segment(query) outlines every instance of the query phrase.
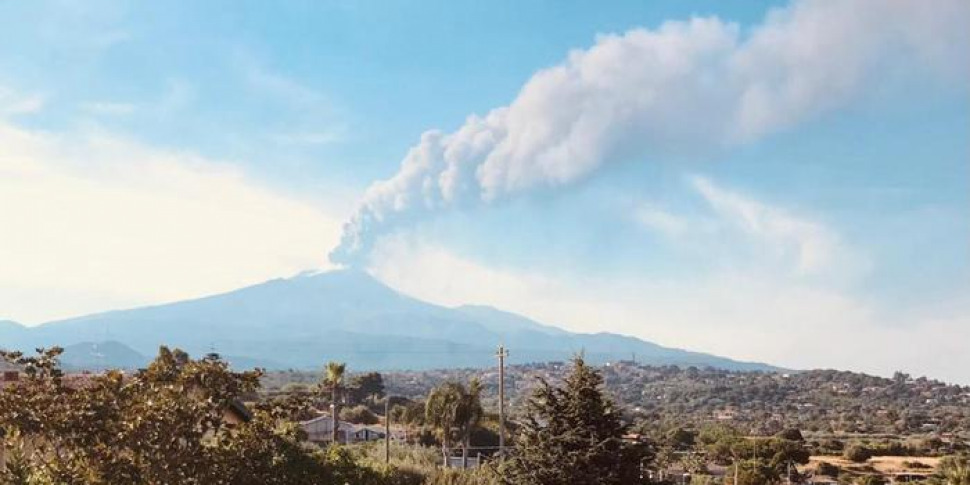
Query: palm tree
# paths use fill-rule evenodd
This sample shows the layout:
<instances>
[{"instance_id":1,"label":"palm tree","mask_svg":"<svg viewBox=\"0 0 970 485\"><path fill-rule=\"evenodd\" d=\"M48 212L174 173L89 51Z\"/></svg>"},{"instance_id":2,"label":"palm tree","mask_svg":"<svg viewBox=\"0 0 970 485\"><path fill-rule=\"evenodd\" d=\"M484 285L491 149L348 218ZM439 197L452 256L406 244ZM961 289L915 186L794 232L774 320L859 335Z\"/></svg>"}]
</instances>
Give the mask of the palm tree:
<instances>
[{"instance_id":1,"label":"palm tree","mask_svg":"<svg viewBox=\"0 0 970 485\"><path fill-rule=\"evenodd\" d=\"M443 463L447 468L451 445L454 441L460 443L462 448L463 466L467 466L467 460L471 434L478 426L484 413L481 404L481 384L477 379L473 379L467 389L462 384L455 382L446 382L433 389L428 397L425 411L427 424L431 426L442 443Z\"/></svg>"},{"instance_id":2,"label":"palm tree","mask_svg":"<svg viewBox=\"0 0 970 485\"><path fill-rule=\"evenodd\" d=\"M340 363L333 361L329 361L325 367L325 375L323 381L323 388L331 392L333 428L332 433L332 439L334 444L338 444L339 434L339 426L340 404L341 395L344 388L346 367L346 363Z\"/></svg>"},{"instance_id":3,"label":"palm tree","mask_svg":"<svg viewBox=\"0 0 970 485\"><path fill-rule=\"evenodd\" d=\"M425 409L425 420L427 425L431 426L442 444L443 464L447 468L450 454L450 445L454 436L454 424L457 419L456 414L461 395L458 388L461 384L446 382L436 387L429 393Z\"/></svg>"}]
</instances>

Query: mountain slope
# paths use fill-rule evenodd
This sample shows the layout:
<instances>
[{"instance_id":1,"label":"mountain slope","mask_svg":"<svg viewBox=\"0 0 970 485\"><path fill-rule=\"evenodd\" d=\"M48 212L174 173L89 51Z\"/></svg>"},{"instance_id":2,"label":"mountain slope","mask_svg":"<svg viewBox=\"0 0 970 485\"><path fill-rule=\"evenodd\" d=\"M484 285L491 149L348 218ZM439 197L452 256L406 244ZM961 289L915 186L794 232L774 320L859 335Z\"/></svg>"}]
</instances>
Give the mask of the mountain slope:
<instances>
[{"instance_id":1,"label":"mountain slope","mask_svg":"<svg viewBox=\"0 0 970 485\"><path fill-rule=\"evenodd\" d=\"M29 343L30 337L28 329L16 322L8 320L0 320L0 349L21 349Z\"/></svg>"},{"instance_id":2,"label":"mountain slope","mask_svg":"<svg viewBox=\"0 0 970 485\"><path fill-rule=\"evenodd\" d=\"M98 343L84 342L66 346L60 360L67 368L80 368L92 370L100 370L108 368L135 369L145 367L149 360L146 356L121 343L112 341Z\"/></svg>"},{"instance_id":3,"label":"mountain slope","mask_svg":"<svg viewBox=\"0 0 970 485\"><path fill-rule=\"evenodd\" d=\"M347 270L278 279L222 294L163 305L102 313L48 323L25 330L26 336L18 337L17 346L66 345L110 340L124 343L142 355L154 355L160 344L179 347L198 355L214 350L240 363L260 362L270 367L314 368L331 359L343 360L358 368L425 368L494 365L494 348L502 342L511 349L513 362L561 361L580 351L593 362L635 358L646 363L768 370L771 366L738 362L710 355L667 348L633 338L611 334L576 334L489 307L475 306L448 308L424 302L396 292L365 273Z\"/></svg>"}]
</instances>

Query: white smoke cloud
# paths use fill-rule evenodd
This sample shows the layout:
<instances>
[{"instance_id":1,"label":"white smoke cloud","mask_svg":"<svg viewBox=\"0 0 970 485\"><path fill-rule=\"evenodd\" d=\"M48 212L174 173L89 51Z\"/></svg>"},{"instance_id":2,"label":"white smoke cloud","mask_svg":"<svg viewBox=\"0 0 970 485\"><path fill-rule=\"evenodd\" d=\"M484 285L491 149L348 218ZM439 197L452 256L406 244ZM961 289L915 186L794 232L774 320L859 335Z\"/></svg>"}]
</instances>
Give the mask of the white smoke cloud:
<instances>
[{"instance_id":1,"label":"white smoke cloud","mask_svg":"<svg viewBox=\"0 0 970 485\"><path fill-rule=\"evenodd\" d=\"M334 261L351 265L369 252L377 237L425 214L451 207L493 202L532 189L564 186L577 182L611 161L689 150L717 148L757 139L845 105L890 73L906 71L941 79L955 79L961 89L970 77L970 3L960 0L940 0L929 3L904 0L799 0L788 7L771 11L761 25L744 34L739 26L712 17L665 23L655 30L635 29L621 35L602 35L590 49L573 51L562 64L535 73L509 106L496 108L483 117L471 116L456 132L427 131L405 157L397 175L371 185L353 218L346 223L341 243L330 255Z\"/></svg>"}]
</instances>

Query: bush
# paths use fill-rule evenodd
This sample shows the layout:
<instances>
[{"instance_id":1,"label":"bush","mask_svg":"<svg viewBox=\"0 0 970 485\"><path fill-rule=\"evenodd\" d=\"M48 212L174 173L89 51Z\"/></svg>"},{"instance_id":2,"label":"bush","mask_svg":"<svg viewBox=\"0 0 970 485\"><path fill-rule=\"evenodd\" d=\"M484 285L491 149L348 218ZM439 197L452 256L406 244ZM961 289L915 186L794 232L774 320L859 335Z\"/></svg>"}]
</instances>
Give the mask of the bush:
<instances>
[{"instance_id":1,"label":"bush","mask_svg":"<svg viewBox=\"0 0 970 485\"><path fill-rule=\"evenodd\" d=\"M717 478L711 475L699 474L695 474L691 476L690 485L716 485L718 482Z\"/></svg>"},{"instance_id":2,"label":"bush","mask_svg":"<svg viewBox=\"0 0 970 485\"><path fill-rule=\"evenodd\" d=\"M854 444L845 449L843 454L844 458L853 462L859 463L863 463L869 460L873 455L872 450L861 444Z\"/></svg>"},{"instance_id":3,"label":"bush","mask_svg":"<svg viewBox=\"0 0 970 485\"><path fill-rule=\"evenodd\" d=\"M877 475L863 475L856 479L855 484L858 485L885 485L885 482L883 478Z\"/></svg>"},{"instance_id":4,"label":"bush","mask_svg":"<svg viewBox=\"0 0 970 485\"><path fill-rule=\"evenodd\" d=\"M346 408L340 411L340 419L351 423L358 424L370 425L379 423L379 418L370 409L363 405L359 405L352 408Z\"/></svg>"},{"instance_id":5,"label":"bush","mask_svg":"<svg viewBox=\"0 0 970 485\"><path fill-rule=\"evenodd\" d=\"M820 462L817 468L817 474L827 476L834 478L838 478L841 469L837 466L827 462Z\"/></svg>"},{"instance_id":6,"label":"bush","mask_svg":"<svg viewBox=\"0 0 970 485\"><path fill-rule=\"evenodd\" d=\"M845 443L842 441L834 439L825 439L820 442L817 448L820 453L825 454L840 454L844 452L845 448Z\"/></svg>"},{"instance_id":7,"label":"bush","mask_svg":"<svg viewBox=\"0 0 970 485\"><path fill-rule=\"evenodd\" d=\"M792 441L803 442L805 441L803 436L799 429L795 428L789 428L784 430L776 435L779 438Z\"/></svg>"}]
</instances>

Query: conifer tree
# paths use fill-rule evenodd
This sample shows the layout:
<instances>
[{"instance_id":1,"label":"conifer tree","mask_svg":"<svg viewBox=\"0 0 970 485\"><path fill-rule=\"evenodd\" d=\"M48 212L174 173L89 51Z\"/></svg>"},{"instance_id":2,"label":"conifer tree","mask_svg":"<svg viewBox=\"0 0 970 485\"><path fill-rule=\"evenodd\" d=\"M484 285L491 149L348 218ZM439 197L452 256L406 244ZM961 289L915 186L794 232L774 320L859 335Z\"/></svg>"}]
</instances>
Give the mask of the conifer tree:
<instances>
[{"instance_id":1,"label":"conifer tree","mask_svg":"<svg viewBox=\"0 0 970 485\"><path fill-rule=\"evenodd\" d=\"M528 401L525 417L520 424L520 432L516 439L515 451L500 471L506 483L528 485L566 485L579 483L593 485L626 485L646 482L641 473L653 457L647 445L623 441L627 426L622 423L620 413L613 403L602 391L602 377L594 370L587 366L581 357L573 359L573 369L561 387L556 387L543 380Z\"/></svg>"}]
</instances>

